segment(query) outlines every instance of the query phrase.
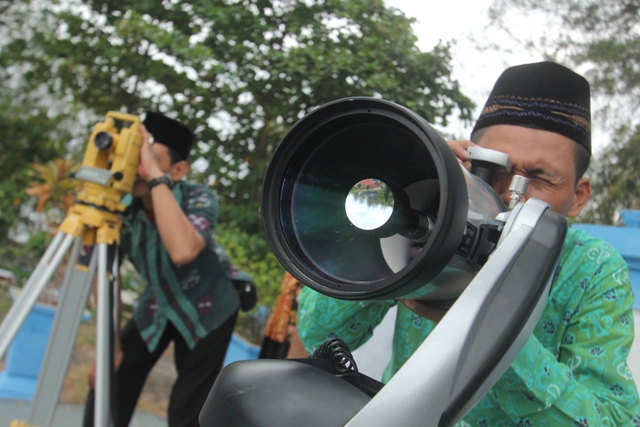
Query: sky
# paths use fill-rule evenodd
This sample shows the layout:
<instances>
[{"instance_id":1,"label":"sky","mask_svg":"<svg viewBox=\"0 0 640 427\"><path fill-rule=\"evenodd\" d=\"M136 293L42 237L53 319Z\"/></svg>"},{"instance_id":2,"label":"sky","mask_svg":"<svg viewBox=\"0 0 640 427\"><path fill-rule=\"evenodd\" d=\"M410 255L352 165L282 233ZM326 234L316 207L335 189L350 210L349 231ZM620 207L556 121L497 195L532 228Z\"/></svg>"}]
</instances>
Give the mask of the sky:
<instances>
[{"instance_id":1,"label":"sky","mask_svg":"<svg viewBox=\"0 0 640 427\"><path fill-rule=\"evenodd\" d=\"M475 118L478 115L497 78L504 69L511 65L537 61L542 58L526 52L514 54L492 51L479 51L477 44L481 44L487 39L494 41L502 37L505 41L500 45L508 48L508 41L505 34L499 33L494 29L488 29L488 9L493 0L453 0L445 1L423 0L385 0L386 5L400 9L407 16L416 18L417 22L413 26L414 32L418 38L418 47L423 51L429 51L440 41L453 41L453 75L460 82L462 91L477 104ZM464 126L460 121L456 120L445 130L457 136L468 136L472 126ZM523 25L521 29L531 28L531 25ZM526 33L520 32L517 36L522 36Z\"/></svg>"},{"instance_id":2,"label":"sky","mask_svg":"<svg viewBox=\"0 0 640 427\"><path fill-rule=\"evenodd\" d=\"M506 51L515 46L507 34L489 26L488 9L493 0L451 0L447 1L423 0L385 0L386 5L400 9L407 16L416 18L417 22L413 26L414 32L418 38L418 47L423 51L429 51L440 41L451 41L455 43L452 49L453 57L453 75L460 83L462 92L473 100L477 105L474 117L478 116L498 76L510 66L543 60L542 56L522 49L513 49L510 53ZM511 16L510 29L519 39L539 40L543 29L549 28L548 18L541 15L529 15L525 17ZM454 136L469 137L472 125L466 126L460 121L454 119L448 127L442 130ZM608 138L594 122L593 135L593 150L596 154L607 144ZM477 47L488 41L496 43L505 51L480 51Z\"/></svg>"}]
</instances>

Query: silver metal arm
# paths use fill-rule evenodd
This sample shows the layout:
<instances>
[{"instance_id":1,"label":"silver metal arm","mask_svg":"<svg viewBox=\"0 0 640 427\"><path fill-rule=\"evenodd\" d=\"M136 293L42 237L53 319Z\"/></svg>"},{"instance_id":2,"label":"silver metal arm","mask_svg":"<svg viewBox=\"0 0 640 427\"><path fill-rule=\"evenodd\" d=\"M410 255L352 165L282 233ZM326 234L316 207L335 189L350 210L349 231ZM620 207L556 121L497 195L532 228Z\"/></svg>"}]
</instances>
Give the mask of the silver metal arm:
<instances>
[{"instance_id":1,"label":"silver metal arm","mask_svg":"<svg viewBox=\"0 0 640 427\"><path fill-rule=\"evenodd\" d=\"M475 347L495 331L489 331L481 326L492 317L504 317L503 312L496 311L495 300L502 288L498 286L509 272L509 267L520 254L529 240L537 222L548 207L546 203L533 199L524 204L516 213L517 217L512 219L508 234L481 270L434 330L414 354L384 388L349 422L346 427L369 427L373 425L400 425L410 427L445 427L453 424L467 412L490 390L511 364L532 332L545 304L552 276L547 282L525 325L514 340L508 351L485 379L475 386L475 392L462 408L450 408L451 401L465 384L470 381L474 373L464 367L473 361ZM443 414L447 411L453 411L458 415L441 425Z\"/></svg>"}]
</instances>

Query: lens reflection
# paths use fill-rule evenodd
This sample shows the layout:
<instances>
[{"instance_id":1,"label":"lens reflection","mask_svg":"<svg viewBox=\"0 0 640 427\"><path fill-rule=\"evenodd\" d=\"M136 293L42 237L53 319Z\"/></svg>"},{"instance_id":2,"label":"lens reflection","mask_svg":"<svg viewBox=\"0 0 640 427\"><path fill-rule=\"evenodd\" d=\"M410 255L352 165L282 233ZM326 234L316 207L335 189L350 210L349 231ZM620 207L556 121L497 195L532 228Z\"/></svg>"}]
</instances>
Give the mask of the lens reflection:
<instances>
[{"instance_id":1,"label":"lens reflection","mask_svg":"<svg viewBox=\"0 0 640 427\"><path fill-rule=\"evenodd\" d=\"M464 234L468 209L468 200L460 165L442 137L435 132L424 119L404 107L379 99L355 97L332 102L313 111L293 127L277 147L266 174L262 205L267 237L279 261L302 282L321 293L343 299L360 300L396 298L408 295L425 296L425 292L417 294L444 269L454 255ZM359 222L349 207L353 201L353 189L356 184L377 178L389 188L394 203L386 205L379 203L382 211L392 212L373 224ZM443 296L433 290L425 290L437 300Z\"/></svg>"},{"instance_id":2,"label":"lens reflection","mask_svg":"<svg viewBox=\"0 0 640 427\"><path fill-rule=\"evenodd\" d=\"M393 194L388 186L380 180L373 178L369 178L359 182L350 190L345 203L345 209L347 216L353 225L363 230L372 230L377 229L384 225L389 219L393 212L394 203Z\"/></svg>"},{"instance_id":3,"label":"lens reflection","mask_svg":"<svg viewBox=\"0 0 640 427\"><path fill-rule=\"evenodd\" d=\"M95 136L94 143L96 147L100 150L106 150L112 147L113 139L112 137L108 132L102 131Z\"/></svg>"},{"instance_id":4,"label":"lens reflection","mask_svg":"<svg viewBox=\"0 0 640 427\"><path fill-rule=\"evenodd\" d=\"M282 219L291 226L283 230L290 245L296 249L299 260L305 260L309 269L330 280L338 280L345 284L368 283L387 279L406 266L425 245L408 239L396 239L393 246L398 255L390 257L383 239L398 234L406 234L405 225L402 221L393 221L393 212L399 208L397 197L403 197L414 205L409 189L419 182L437 182L437 172L426 147L411 132L388 123L359 121L360 117L352 117L355 123L333 127L325 133L320 131L306 142L315 148L302 164L292 161L298 167L290 168L291 174L285 174L283 189ZM374 182L372 176L387 188L379 191L379 197L372 197L374 210L379 209L380 219L373 225L358 220L347 207L348 199L359 199L353 195ZM439 205L437 196L425 203L416 200L420 212L436 217ZM378 215L369 215L369 220Z\"/></svg>"}]
</instances>

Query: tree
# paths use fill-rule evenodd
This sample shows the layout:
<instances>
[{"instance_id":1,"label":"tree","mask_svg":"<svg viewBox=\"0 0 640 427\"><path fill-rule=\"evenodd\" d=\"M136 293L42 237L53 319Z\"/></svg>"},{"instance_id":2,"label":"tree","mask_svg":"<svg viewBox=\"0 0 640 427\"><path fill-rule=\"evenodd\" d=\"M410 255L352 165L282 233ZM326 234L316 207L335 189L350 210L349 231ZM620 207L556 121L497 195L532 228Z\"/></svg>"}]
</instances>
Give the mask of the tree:
<instances>
[{"instance_id":1,"label":"tree","mask_svg":"<svg viewBox=\"0 0 640 427\"><path fill-rule=\"evenodd\" d=\"M90 123L111 109L139 115L149 108L180 119L196 132L192 178L214 187L221 197L222 212L218 232L233 260L263 281L272 278L273 286L279 286L283 271L270 253L262 232L259 211L260 186L271 154L288 129L304 115L320 105L339 98L360 95L377 96L403 104L432 123L445 125L454 113L470 121L472 102L460 92L458 83L453 77L449 47L443 44L426 53L418 50L409 19L396 9L385 7L382 0L164 0L58 0L52 1L0 0L0 71L0 77L20 74L24 93L40 93L57 105L73 105L72 111L86 111L80 121L88 136Z\"/></svg>"},{"instance_id":2,"label":"tree","mask_svg":"<svg viewBox=\"0 0 640 427\"><path fill-rule=\"evenodd\" d=\"M637 166L640 159L640 127L633 129L620 129L614 142L603 151L596 161L593 169L596 174L593 178L593 197L582 218L584 222L609 224L621 222L618 216L619 210L630 209L640 210L640 171Z\"/></svg>"},{"instance_id":3,"label":"tree","mask_svg":"<svg viewBox=\"0 0 640 427\"><path fill-rule=\"evenodd\" d=\"M490 12L493 24L508 30L512 12L541 13L551 22L555 22L539 41L522 41L528 46L542 51L547 57L568 63L583 70L596 93L611 96L624 96L636 109L640 104L640 69L637 65L640 54L640 3L636 0L586 0L582 1L566 0L494 0Z\"/></svg>"},{"instance_id":4,"label":"tree","mask_svg":"<svg viewBox=\"0 0 640 427\"><path fill-rule=\"evenodd\" d=\"M510 18L517 13L541 13L551 22L555 22L540 40L520 40L527 48L542 51L547 58L566 63L583 72L589 81L593 91L602 106L594 115L594 120L599 120L613 130L611 144L594 159L591 169L594 184L593 201L589 206L582 220L611 224L616 218L616 209L633 207L638 208L638 187L640 183L640 173L635 165L640 164L640 152L638 145L640 134L638 107L640 107L640 70L638 59L640 55L640 2L636 0L494 0L490 13L494 25L511 33Z\"/></svg>"},{"instance_id":5,"label":"tree","mask_svg":"<svg viewBox=\"0 0 640 427\"><path fill-rule=\"evenodd\" d=\"M1 19L8 28L22 27L23 31L14 31L0 55L3 64L23 67L29 91L45 86L47 93L59 98L66 96L95 113L116 109L138 114L150 107L179 117L197 133L200 180L212 180L227 204L239 205L251 215L234 215L246 226L258 227L257 212L262 177L273 149L291 125L314 107L335 99L355 95L376 95L405 104L432 123L444 123L456 110L468 120L471 103L459 90L457 82L451 77L450 54L447 46L440 46L428 53L420 52L410 26L412 21L395 9L385 8L381 0L273 1L264 0L189 2L78 0L59 0L54 2L7 5Z\"/></svg>"},{"instance_id":6,"label":"tree","mask_svg":"<svg viewBox=\"0 0 640 427\"><path fill-rule=\"evenodd\" d=\"M56 133L55 129L57 122L48 119L45 111L40 110L32 105L28 105L4 97L10 92L5 90L0 95L0 139L1 143L0 160L0 243L5 240L8 232L18 221L21 208L28 199L25 191L30 180L29 172L32 162L45 163L53 158L62 154L65 145L55 138Z\"/></svg>"}]
</instances>

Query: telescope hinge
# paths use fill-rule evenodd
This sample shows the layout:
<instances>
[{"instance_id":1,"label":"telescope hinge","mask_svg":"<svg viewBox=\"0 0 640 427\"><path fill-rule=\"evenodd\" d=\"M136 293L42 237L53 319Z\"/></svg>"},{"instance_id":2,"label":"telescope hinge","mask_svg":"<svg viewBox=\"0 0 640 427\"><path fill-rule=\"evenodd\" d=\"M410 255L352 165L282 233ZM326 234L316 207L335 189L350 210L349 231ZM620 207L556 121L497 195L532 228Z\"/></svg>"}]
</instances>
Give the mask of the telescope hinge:
<instances>
[{"instance_id":1,"label":"telescope hinge","mask_svg":"<svg viewBox=\"0 0 640 427\"><path fill-rule=\"evenodd\" d=\"M459 255L465 258L467 258L472 251L475 243L478 232L476 227L467 222L464 236L461 243L456 252Z\"/></svg>"},{"instance_id":2,"label":"telescope hinge","mask_svg":"<svg viewBox=\"0 0 640 427\"><path fill-rule=\"evenodd\" d=\"M458 254L466 258L466 262L471 266L478 270L483 267L492 252L496 249L502 230L502 225L490 224L484 224L480 225L479 229L467 222L467 228L461 244L457 251Z\"/></svg>"}]
</instances>

